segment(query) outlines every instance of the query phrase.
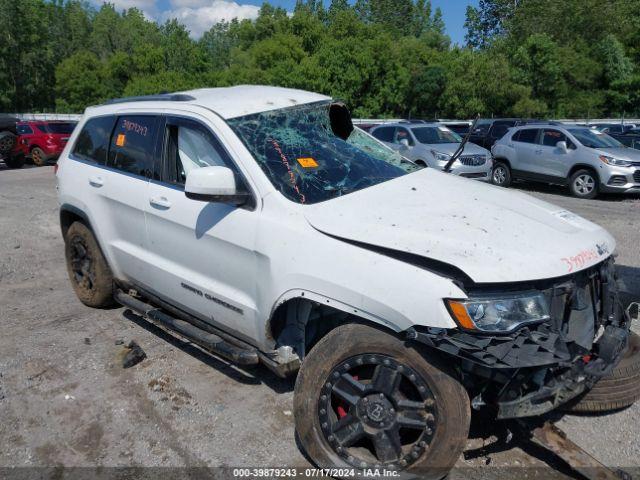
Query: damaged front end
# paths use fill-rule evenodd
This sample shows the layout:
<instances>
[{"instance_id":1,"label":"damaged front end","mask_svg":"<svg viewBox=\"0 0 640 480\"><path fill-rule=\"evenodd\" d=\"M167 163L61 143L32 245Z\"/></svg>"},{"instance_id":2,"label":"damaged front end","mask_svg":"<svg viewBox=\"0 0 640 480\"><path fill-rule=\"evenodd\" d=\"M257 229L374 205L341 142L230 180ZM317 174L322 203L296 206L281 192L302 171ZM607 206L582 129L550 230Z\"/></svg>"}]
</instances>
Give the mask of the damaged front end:
<instances>
[{"instance_id":1,"label":"damaged front end","mask_svg":"<svg viewBox=\"0 0 640 480\"><path fill-rule=\"evenodd\" d=\"M535 416L548 412L576 397L594 385L597 380L610 373L620 360L628 341L630 321L619 299L613 259L609 259L601 264L568 277L549 282L539 282L526 286L541 292L549 302L549 318L541 323L525 325L509 333L501 333L416 327L407 332L408 338L458 359L464 382L472 397L475 409L487 404L497 409L497 417L502 419ZM487 291L486 287L467 289L470 296Z\"/></svg>"}]
</instances>

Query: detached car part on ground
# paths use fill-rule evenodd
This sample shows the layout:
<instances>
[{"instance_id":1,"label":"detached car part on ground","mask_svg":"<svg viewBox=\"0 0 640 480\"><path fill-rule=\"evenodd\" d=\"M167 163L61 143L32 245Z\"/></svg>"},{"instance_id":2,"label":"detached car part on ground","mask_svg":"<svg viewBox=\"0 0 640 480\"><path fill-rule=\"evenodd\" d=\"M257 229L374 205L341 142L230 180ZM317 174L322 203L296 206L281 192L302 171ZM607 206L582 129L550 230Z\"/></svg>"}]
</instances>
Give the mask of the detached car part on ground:
<instances>
[{"instance_id":1,"label":"detached car part on ground","mask_svg":"<svg viewBox=\"0 0 640 480\"><path fill-rule=\"evenodd\" d=\"M103 307L117 301L156 323L187 338L206 349L242 365L262 363L282 377L299 371L294 396L296 428L302 445L318 466L346 468L348 473L375 467L406 471L408 475L437 478L446 474L461 454L468 434L471 407L492 409L500 419L543 414L577 397L616 369L628 343L630 319L619 300L613 260L615 240L600 227L566 211L524 195L430 169L418 169L352 126L346 106L320 95L295 90L245 86L123 100L88 109L60 158L57 179L68 271L74 290L85 305Z\"/></svg>"}]
</instances>

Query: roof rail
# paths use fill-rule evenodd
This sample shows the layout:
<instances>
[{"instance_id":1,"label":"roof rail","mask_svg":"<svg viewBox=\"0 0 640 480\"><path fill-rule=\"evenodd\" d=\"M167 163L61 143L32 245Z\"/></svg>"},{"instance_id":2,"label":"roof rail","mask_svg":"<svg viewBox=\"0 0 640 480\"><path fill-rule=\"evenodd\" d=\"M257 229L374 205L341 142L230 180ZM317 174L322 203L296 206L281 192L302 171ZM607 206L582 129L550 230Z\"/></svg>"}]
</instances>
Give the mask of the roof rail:
<instances>
[{"instance_id":1,"label":"roof rail","mask_svg":"<svg viewBox=\"0 0 640 480\"><path fill-rule=\"evenodd\" d=\"M187 101L195 100L195 98L189 95L183 94L156 94L158 95L135 96L116 99L112 99L105 102L106 105L125 103L133 102L156 101L186 102Z\"/></svg>"}]
</instances>

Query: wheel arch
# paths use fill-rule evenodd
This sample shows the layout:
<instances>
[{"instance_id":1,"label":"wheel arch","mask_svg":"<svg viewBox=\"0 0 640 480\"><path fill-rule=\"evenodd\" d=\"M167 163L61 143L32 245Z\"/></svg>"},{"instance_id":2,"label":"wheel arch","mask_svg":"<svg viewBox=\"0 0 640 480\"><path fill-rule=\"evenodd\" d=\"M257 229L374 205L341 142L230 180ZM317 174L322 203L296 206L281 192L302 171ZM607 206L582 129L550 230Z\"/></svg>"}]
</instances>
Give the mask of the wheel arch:
<instances>
[{"instance_id":1,"label":"wheel arch","mask_svg":"<svg viewBox=\"0 0 640 480\"><path fill-rule=\"evenodd\" d=\"M510 168L508 169L512 169L511 163L506 157L502 156L496 156L498 157L494 157L494 167L499 161L499 163L503 163L507 165Z\"/></svg>"},{"instance_id":2,"label":"wheel arch","mask_svg":"<svg viewBox=\"0 0 640 480\"><path fill-rule=\"evenodd\" d=\"M79 221L84 224L93 232L93 228L89 219L88 215L82 210L72 205L68 204L63 204L60 208L60 224L63 237L65 237L68 230L72 223Z\"/></svg>"},{"instance_id":3,"label":"wheel arch","mask_svg":"<svg viewBox=\"0 0 640 480\"><path fill-rule=\"evenodd\" d=\"M584 164L580 163L573 166L570 170L568 174L567 181L569 184L569 180L577 171L582 170L588 170L595 174L596 178L596 180L600 183L602 183L602 181L599 174L597 170L594 166L588 164Z\"/></svg>"},{"instance_id":4,"label":"wheel arch","mask_svg":"<svg viewBox=\"0 0 640 480\"><path fill-rule=\"evenodd\" d=\"M402 336L403 329L394 323L388 321L329 297L305 290L291 290L282 295L274 305L266 325L266 338L277 346L290 345L302 359L313 346L331 331L342 325L355 323L370 326L390 335L398 337Z\"/></svg>"}]
</instances>

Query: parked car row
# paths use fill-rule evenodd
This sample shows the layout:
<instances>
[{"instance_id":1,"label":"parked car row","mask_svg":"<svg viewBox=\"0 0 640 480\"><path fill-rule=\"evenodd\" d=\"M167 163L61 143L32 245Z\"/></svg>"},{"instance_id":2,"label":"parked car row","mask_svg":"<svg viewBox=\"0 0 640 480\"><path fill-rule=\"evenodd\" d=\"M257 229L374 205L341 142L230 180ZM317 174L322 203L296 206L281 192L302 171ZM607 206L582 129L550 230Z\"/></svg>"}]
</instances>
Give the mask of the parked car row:
<instances>
[{"instance_id":1,"label":"parked car row","mask_svg":"<svg viewBox=\"0 0 640 480\"><path fill-rule=\"evenodd\" d=\"M21 168L27 158L31 159L34 165L43 166L48 163L55 162L62 152L69 138L75 127L76 122L64 121L21 121L15 117L3 116L0 120L0 157L9 168Z\"/></svg>"}]
</instances>

